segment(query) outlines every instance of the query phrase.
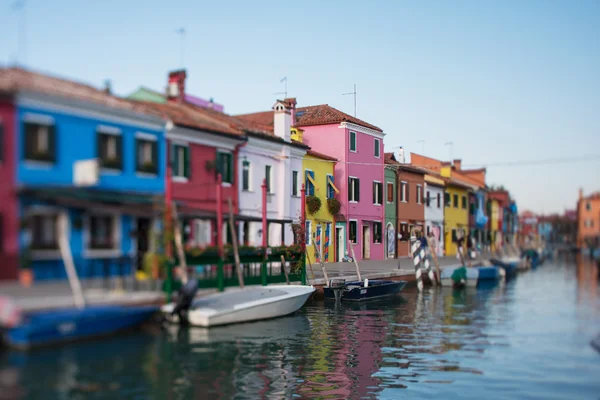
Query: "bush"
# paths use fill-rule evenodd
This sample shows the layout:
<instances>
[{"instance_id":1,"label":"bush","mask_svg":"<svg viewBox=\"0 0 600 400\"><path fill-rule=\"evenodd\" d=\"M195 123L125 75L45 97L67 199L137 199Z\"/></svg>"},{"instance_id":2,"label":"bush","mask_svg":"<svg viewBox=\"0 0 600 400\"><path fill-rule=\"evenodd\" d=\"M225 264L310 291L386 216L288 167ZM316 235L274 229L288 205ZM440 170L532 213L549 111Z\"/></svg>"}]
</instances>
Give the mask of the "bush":
<instances>
[{"instance_id":1,"label":"bush","mask_svg":"<svg viewBox=\"0 0 600 400\"><path fill-rule=\"evenodd\" d=\"M331 198L327 200L328 209L331 214L334 215L338 214L340 210L341 206L341 205L340 201L334 198Z\"/></svg>"},{"instance_id":2,"label":"bush","mask_svg":"<svg viewBox=\"0 0 600 400\"><path fill-rule=\"evenodd\" d=\"M315 196L309 196L307 197L306 198L306 202L307 208L310 214L314 214L320 210L322 205L320 198L319 198Z\"/></svg>"}]
</instances>

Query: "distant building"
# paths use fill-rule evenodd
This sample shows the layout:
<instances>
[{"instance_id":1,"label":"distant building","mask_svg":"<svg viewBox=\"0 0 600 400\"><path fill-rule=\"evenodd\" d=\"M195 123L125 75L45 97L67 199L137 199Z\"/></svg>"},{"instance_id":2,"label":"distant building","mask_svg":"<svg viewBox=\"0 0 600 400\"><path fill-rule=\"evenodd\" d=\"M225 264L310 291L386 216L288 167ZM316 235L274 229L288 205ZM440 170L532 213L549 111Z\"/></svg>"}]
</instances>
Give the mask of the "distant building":
<instances>
[{"instance_id":1,"label":"distant building","mask_svg":"<svg viewBox=\"0 0 600 400\"><path fill-rule=\"evenodd\" d=\"M577 247L581 249L589 247L598 247L600 244L600 192L596 192L586 196L584 196L583 190L580 189L579 194L579 198L577 206L577 224L578 228L577 233Z\"/></svg>"}]
</instances>

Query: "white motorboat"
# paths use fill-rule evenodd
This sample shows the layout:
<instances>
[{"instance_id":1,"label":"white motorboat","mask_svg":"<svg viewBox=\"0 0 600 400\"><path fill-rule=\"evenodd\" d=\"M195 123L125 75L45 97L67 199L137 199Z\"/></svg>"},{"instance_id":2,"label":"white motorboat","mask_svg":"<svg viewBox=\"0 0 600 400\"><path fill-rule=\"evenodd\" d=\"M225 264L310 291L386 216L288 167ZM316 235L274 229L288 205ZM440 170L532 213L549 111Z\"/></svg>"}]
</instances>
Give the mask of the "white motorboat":
<instances>
[{"instance_id":1,"label":"white motorboat","mask_svg":"<svg viewBox=\"0 0 600 400\"><path fill-rule=\"evenodd\" d=\"M272 286L250 287L237 290L230 290L193 300L186 311L188 323L193 326L208 327L275 318L293 313L302 307L315 290L313 286L295 285L270 285ZM161 310L170 322L179 322L178 313L173 313L177 303L171 303L164 305Z\"/></svg>"}]
</instances>

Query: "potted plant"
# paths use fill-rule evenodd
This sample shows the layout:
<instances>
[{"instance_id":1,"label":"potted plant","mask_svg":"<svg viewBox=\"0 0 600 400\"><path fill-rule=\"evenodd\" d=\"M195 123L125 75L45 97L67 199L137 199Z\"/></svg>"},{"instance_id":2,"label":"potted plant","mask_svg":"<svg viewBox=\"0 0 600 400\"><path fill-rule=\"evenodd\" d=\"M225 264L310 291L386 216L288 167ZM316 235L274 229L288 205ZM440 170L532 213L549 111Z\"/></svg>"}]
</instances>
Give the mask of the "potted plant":
<instances>
[{"instance_id":1,"label":"potted plant","mask_svg":"<svg viewBox=\"0 0 600 400\"><path fill-rule=\"evenodd\" d=\"M206 171L210 172L214 170L215 170L216 166L216 161L214 160L207 160L205 163L205 167Z\"/></svg>"},{"instance_id":2,"label":"potted plant","mask_svg":"<svg viewBox=\"0 0 600 400\"><path fill-rule=\"evenodd\" d=\"M327 204L329 212L333 215L335 215L339 213L341 206L341 205L340 201L334 198L330 198L328 199L327 200Z\"/></svg>"},{"instance_id":3,"label":"potted plant","mask_svg":"<svg viewBox=\"0 0 600 400\"><path fill-rule=\"evenodd\" d=\"M34 279L34 273L31 267L31 260L30 253L29 249L25 249L21 254L20 263L19 280L22 286L27 287L31 287Z\"/></svg>"},{"instance_id":4,"label":"potted plant","mask_svg":"<svg viewBox=\"0 0 600 400\"><path fill-rule=\"evenodd\" d=\"M322 204L320 199L316 196L311 195L306 197L306 202L307 210L308 210L310 214L314 214L320 210Z\"/></svg>"}]
</instances>

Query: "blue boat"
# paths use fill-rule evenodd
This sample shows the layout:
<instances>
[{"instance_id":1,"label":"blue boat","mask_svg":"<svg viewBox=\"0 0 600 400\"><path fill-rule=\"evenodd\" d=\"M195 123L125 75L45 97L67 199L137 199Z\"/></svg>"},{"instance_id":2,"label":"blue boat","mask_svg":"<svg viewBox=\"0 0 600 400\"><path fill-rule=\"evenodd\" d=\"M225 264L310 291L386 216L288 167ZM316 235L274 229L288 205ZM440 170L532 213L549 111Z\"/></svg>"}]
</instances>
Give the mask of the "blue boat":
<instances>
[{"instance_id":1,"label":"blue boat","mask_svg":"<svg viewBox=\"0 0 600 400\"><path fill-rule=\"evenodd\" d=\"M513 278L517 276L518 268L518 262L515 261L509 262L504 261L496 259L490 259L490 262L494 265L498 267L503 268L505 272L505 276L506 280L512 279Z\"/></svg>"},{"instance_id":2,"label":"blue boat","mask_svg":"<svg viewBox=\"0 0 600 400\"><path fill-rule=\"evenodd\" d=\"M536 268L540 265L542 260L541 259L539 254L536 250L530 249L528 249L522 252L522 258L525 258L529 260L531 265L531 269L535 269Z\"/></svg>"},{"instance_id":3,"label":"blue boat","mask_svg":"<svg viewBox=\"0 0 600 400\"><path fill-rule=\"evenodd\" d=\"M149 320L158 310L158 306L126 306L90 306L79 309L62 309L36 312L24 315L23 320L20 324L7 330L4 335L5 342L13 348L24 349L86 339L113 334L120 331L136 327Z\"/></svg>"},{"instance_id":4,"label":"blue boat","mask_svg":"<svg viewBox=\"0 0 600 400\"><path fill-rule=\"evenodd\" d=\"M324 288L324 293L325 299L335 299L335 292L336 288L341 288L341 300L352 301L361 301L394 295L398 293L403 289L407 282L405 281L377 280L371 280L346 282L342 279L331 279L328 287Z\"/></svg>"},{"instance_id":5,"label":"blue boat","mask_svg":"<svg viewBox=\"0 0 600 400\"><path fill-rule=\"evenodd\" d=\"M441 280L442 286L449 286L454 287L457 285L453 276L456 271L462 268L465 268L463 272L465 277L462 286L473 287L492 286L502 279L503 277L499 267L495 266L475 266L467 268L459 265L455 267L445 267L441 272Z\"/></svg>"}]
</instances>

